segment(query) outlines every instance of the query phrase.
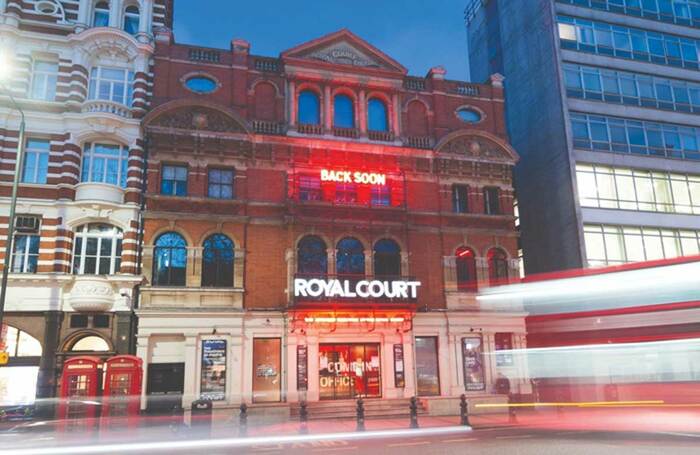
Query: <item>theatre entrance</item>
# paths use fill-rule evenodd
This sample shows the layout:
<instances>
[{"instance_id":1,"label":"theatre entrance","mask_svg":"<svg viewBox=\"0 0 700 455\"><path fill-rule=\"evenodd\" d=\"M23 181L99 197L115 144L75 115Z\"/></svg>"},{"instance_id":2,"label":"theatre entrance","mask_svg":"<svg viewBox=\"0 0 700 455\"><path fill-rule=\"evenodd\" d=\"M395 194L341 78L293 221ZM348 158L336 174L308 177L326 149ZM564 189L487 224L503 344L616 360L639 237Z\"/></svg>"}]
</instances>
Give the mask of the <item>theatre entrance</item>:
<instances>
[{"instance_id":1,"label":"theatre entrance","mask_svg":"<svg viewBox=\"0 0 700 455\"><path fill-rule=\"evenodd\" d=\"M356 344L319 344L319 364L320 400L366 398L380 398L382 390L381 384L380 353L380 344Z\"/></svg>"}]
</instances>

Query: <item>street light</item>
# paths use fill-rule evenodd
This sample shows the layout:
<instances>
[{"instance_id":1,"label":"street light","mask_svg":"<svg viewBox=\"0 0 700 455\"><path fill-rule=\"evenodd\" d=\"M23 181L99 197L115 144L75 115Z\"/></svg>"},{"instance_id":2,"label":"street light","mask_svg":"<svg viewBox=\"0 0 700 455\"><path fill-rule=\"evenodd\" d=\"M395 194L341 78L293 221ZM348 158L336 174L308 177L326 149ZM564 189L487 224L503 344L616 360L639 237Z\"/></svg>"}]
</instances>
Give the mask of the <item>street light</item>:
<instances>
[{"instance_id":1,"label":"street light","mask_svg":"<svg viewBox=\"0 0 700 455\"><path fill-rule=\"evenodd\" d=\"M5 263L3 267L2 280L0 286L0 332L2 331L7 287L9 270L11 266L12 251L15 223L15 213L20 176L22 168L24 149L25 119L24 113L14 98L11 91L6 88L5 83L10 77L12 73L12 65L8 56L4 52L0 51L0 92L8 96L13 106L20 114L20 121L17 151L15 163L14 175L9 214L7 236L5 250Z\"/></svg>"}]
</instances>

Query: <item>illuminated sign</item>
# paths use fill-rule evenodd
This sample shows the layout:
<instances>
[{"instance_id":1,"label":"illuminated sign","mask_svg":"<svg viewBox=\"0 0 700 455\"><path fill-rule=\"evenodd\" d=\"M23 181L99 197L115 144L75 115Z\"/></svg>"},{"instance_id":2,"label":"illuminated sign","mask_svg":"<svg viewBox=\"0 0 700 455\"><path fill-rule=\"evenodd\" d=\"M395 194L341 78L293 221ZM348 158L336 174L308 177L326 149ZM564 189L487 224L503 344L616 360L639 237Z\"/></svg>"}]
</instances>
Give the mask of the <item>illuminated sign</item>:
<instances>
[{"instance_id":1,"label":"illuminated sign","mask_svg":"<svg viewBox=\"0 0 700 455\"><path fill-rule=\"evenodd\" d=\"M341 171L336 171L323 169L321 172L321 181L327 182L348 183L378 185L386 185L386 175L384 174L363 172Z\"/></svg>"},{"instance_id":2,"label":"illuminated sign","mask_svg":"<svg viewBox=\"0 0 700 455\"><path fill-rule=\"evenodd\" d=\"M294 297L309 297L316 298L320 297L333 298L378 298L401 299L415 299L417 296L417 289L422 284L418 281L410 281L398 280L394 281L366 280L361 280L355 283L349 280L344 280L332 279L328 280L322 279L310 279L296 278L294 281Z\"/></svg>"}]
</instances>

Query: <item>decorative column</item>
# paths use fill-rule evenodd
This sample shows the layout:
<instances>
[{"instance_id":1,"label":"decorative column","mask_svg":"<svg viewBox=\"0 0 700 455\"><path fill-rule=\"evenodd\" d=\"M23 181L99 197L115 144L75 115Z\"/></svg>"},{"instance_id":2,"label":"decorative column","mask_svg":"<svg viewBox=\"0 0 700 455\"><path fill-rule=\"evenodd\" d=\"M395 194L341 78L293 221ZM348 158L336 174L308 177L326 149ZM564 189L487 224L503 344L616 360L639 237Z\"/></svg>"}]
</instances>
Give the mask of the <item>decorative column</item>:
<instances>
[{"instance_id":1,"label":"decorative column","mask_svg":"<svg viewBox=\"0 0 700 455\"><path fill-rule=\"evenodd\" d=\"M139 28L138 33L136 37L139 42L146 43L150 42L151 38L151 34L150 31L152 26L153 0L142 0L140 9Z\"/></svg>"},{"instance_id":2,"label":"decorative column","mask_svg":"<svg viewBox=\"0 0 700 455\"><path fill-rule=\"evenodd\" d=\"M288 98L289 128L292 130L296 130L297 124L296 93L296 85L294 81L288 81Z\"/></svg>"},{"instance_id":3,"label":"decorative column","mask_svg":"<svg viewBox=\"0 0 700 455\"><path fill-rule=\"evenodd\" d=\"M368 123L367 112L367 105L366 94L365 90L360 90L359 97L358 108L356 111L359 116L359 128L361 137L366 137L368 128L367 121Z\"/></svg>"},{"instance_id":4,"label":"decorative column","mask_svg":"<svg viewBox=\"0 0 700 455\"><path fill-rule=\"evenodd\" d=\"M306 340L308 351L308 382L307 401L311 402L315 401L319 401L320 397L319 368L319 341L317 336L307 336Z\"/></svg>"},{"instance_id":5,"label":"decorative column","mask_svg":"<svg viewBox=\"0 0 700 455\"><path fill-rule=\"evenodd\" d=\"M117 28L121 28L123 12L122 4L122 0L112 0L108 3L110 4L110 8L109 27Z\"/></svg>"},{"instance_id":6,"label":"decorative column","mask_svg":"<svg viewBox=\"0 0 700 455\"><path fill-rule=\"evenodd\" d=\"M401 134L400 121L400 105L399 96L396 92L392 96L392 107L391 112L392 116L391 129L394 135L395 139L399 138Z\"/></svg>"},{"instance_id":7,"label":"decorative column","mask_svg":"<svg viewBox=\"0 0 700 455\"><path fill-rule=\"evenodd\" d=\"M89 56L81 49L76 49L73 55L68 99L66 103L72 111L80 111L82 105L88 96L89 80L89 73L87 69Z\"/></svg>"},{"instance_id":8,"label":"decorative column","mask_svg":"<svg viewBox=\"0 0 700 455\"><path fill-rule=\"evenodd\" d=\"M202 260L203 247L200 246L196 247L187 247L187 269L186 286L189 288L198 288L201 284Z\"/></svg>"},{"instance_id":9,"label":"decorative column","mask_svg":"<svg viewBox=\"0 0 700 455\"><path fill-rule=\"evenodd\" d=\"M77 21L74 29L75 33L79 33L83 31L89 27L89 14L90 10L89 6L91 2L90 2L84 0L79 2L78 15ZM4 0L0 0L1 4Z\"/></svg>"},{"instance_id":10,"label":"decorative column","mask_svg":"<svg viewBox=\"0 0 700 455\"><path fill-rule=\"evenodd\" d=\"M135 60L134 71L133 93L132 112L133 117L138 119L143 117L147 111L148 103L148 81L149 77L148 72L149 58L145 55L141 55Z\"/></svg>"},{"instance_id":11,"label":"decorative column","mask_svg":"<svg viewBox=\"0 0 700 455\"><path fill-rule=\"evenodd\" d=\"M497 376L495 360L495 355L483 356L485 367L484 371L485 375L486 392L489 393L494 389L495 383ZM483 333L482 338L483 348L482 352L495 352L495 338L493 333Z\"/></svg>"},{"instance_id":12,"label":"decorative column","mask_svg":"<svg viewBox=\"0 0 700 455\"><path fill-rule=\"evenodd\" d=\"M324 124L325 132L329 134L332 130L333 125L332 110L331 87L327 84L324 88Z\"/></svg>"},{"instance_id":13,"label":"decorative column","mask_svg":"<svg viewBox=\"0 0 700 455\"><path fill-rule=\"evenodd\" d=\"M229 360L227 360L227 383L231 383L227 388L227 400L229 404L240 404L244 389L242 378L241 374L247 374L252 377L252 372L248 370L249 364L244 364L243 345L243 335L232 335L229 350ZM251 359L250 365L253 364Z\"/></svg>"},{"instance_id":14,"label":"decorative column","mask_svg":"<svg viewBox=\"0 0 700 455\"><path fill-rule=\"evenodd\" d=\"M6 4L6 0L0 0L0 13L4 13L5 11Z\"/></svg>"},{"instance_id":15,"label":"decorative column","mask_svg":"<svg viewBox=\"0 0 700 455\"><path fill-rule=\"evenodd\" d=\"M75 196L75 187L79 182L79 178L81 158L82 151L79 145L70 142L71 138L68 137L63 147L61 170L61 176L57 185L57 195L59 200L74 200Z\"/></svg>"},{"instance_id":16,"label":"decorative column","mask_svg":"<svg viewBox=\"0 0 700 455\"><path fill-rule=\"evenodd\" d=\"M198 374L197 355L197 336L193 335L188 335L185 340L185 357L184 382L182 404L186 411L190 408L191 402L197 399L197 380L199 376Z\"/></svg>"},{"instance_id":17,"label":"decorative column","mask_svg":"<svg viewBox=\"0 0 700 455\"><path fill-rule=\"evenodd\" d=\"M137 344L136 355L143 360L143 369L142 382L143 386L141 391L140 408L141 410L145 410L147 405L147 390L146 386L148 379L147 375L148 371L148 365L150 361L149 344L149 336L138 335L137 338Z\"/></svg>"},{"instance_id":18,"label":"decorative column","mask_svg":"<svg viewBox=\"0 0 700 455\"><path fill-rule=\"evenodd\" d=\"M129 147L126 185L126 189L124 199L125 203L134 205L138 205L140 201L142 183L143 181L144 158L143 145L143 141L138 139Z\"/></svg>"},{"instance_id":19,"label":"decorative column","mask_svg":"<svg viewBox=\"0 0 700 455\"><path fill-rule=\"evenodd\" d=\"M374 275L373 251L373 250L369 249L364 251L365 265L365 275L368 277L373 277Z\"/></svg>"}]
</instances>

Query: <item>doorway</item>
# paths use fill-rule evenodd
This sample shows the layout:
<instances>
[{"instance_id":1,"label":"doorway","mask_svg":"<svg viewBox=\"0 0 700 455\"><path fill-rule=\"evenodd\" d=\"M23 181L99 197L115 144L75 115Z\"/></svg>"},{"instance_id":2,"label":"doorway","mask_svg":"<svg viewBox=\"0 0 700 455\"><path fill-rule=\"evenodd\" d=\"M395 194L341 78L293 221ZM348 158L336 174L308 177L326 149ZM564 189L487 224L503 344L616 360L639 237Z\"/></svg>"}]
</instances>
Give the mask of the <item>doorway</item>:
<instances>
[{"instance_id":1,"label":"doorway","mask_svg":"<svg viewBox=\"0 0 700 455\"><path fill-rule=\"evenodd\" d=\"M381 383L380 344L358 344L319 344L319 378L320 400L328 400L366 398L381 398Z\"/></svg>"},{"instance_id":2,"label":"doorway","mask_svg":"<svg viewBox=\"0 0 700 455\"><path fill-rule=\"evenodd\" d=\"M181 409L184 390L184 363L157 363L148 365L147 384L147 412L151 414L170 414L175 409Z\"/></svg>"}]
</instances>

